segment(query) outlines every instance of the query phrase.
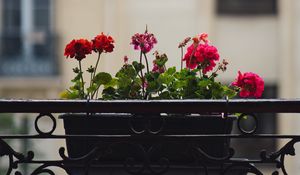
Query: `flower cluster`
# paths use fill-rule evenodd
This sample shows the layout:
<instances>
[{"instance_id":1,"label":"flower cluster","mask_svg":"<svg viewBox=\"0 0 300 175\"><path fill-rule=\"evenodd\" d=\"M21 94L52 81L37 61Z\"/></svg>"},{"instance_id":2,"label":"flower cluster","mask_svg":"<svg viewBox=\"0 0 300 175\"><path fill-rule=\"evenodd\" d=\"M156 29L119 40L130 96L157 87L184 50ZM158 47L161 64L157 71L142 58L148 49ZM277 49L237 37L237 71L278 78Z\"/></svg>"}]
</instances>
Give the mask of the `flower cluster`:
<instances>
[{"instance_id":1,"label":"flower cluster","mask_svg":"<svg viewBox=\"0 0 300 175\"><path fill-rule=\"evenodd\" d=\"M182 61L186 61L186 66L191 69L200 68L202 69L202 73L205 74L208 72L213 70L216 65L216 61L220 60L219 59L219 54L217 48L208 44L207 35L208 34L201 34L199 38L193 38L194 43L190 45L187 49L187 53L185 55ZM205 43L200 43L200 41L202 41Z\"/></svg>"},{"instance_id":2,"label":"flower cluster","mask_svg":"<svg viewBox=\"0 0 300 175\"><path fill-rule=\"evenodd\" d=\"M103 80L98 80L104 77L110 77L106 73L102 73L96 74L97 69L100 58L101 53L105 53L112 52L114 48L114 39L110 36L109 36L102 33L96 36L92 41L85 39L79 39L77 40L73 39L70 43L66 45L64 55L67 57L74 58L79 62L79 67L73 68L73 71L76 75L72 82L75 84L67 90L61 93L61 98L92 98L97 94L101 84L103 84ZM98 58L95 66L91 66L86 70L90 75L91 79L90 80L89 87L85 88L86 83L83 78L83 72L81 62L87 55L92 53L92 51L98 53ZM108 78L105 82L111 81Z\"/></svg>"},{"instance_id":3,"label":"flower cluster","mask_svg":"<svg viewBox=\"0 0 300 175\"><path fill-rule=\"evenodd\" d=\"M90 41L86 39L76 39L78 40L73 39L70 43L66 45L64 54L68 59L68 57L78 59L76 60L80 61L84 58L86 58L86 55L91 54L93 50L96 52L102 53L103 52L112 52L114 48L114 40L111 36L107 36L102 33L101 34L96 36L92 41Z\"/></svg>"},{"instance_id":4,"label":"flower cluster","mask_svg":"<svg viewBox=\"0 0 300 175\"><path fill-rule=\"evenodd\" d=\"M103 32L99 35L98 35L92 40L93 46L94 51L97 52L102 53L103 51L106 52L112 52L114 48L113 42L114 44L114 40L111 36L107 36L103 34Z\"/></svg>"},{"instance_id":5,"label":"flower cluster","mask_svg":"<svg viewBox=\"0 0 300 175\"><path fill-rule=\"evenodd\" d=\"M262 78L256 74L255 74L251 72L241 73L239 70L238 75L238 76L235 82L232 83L232 85L240 88L240 94L238 94L242 97L254 97L258 98L261 97L264 90L264 82Z\"/></svg>"},{"instance_id":6,"label":"flower cluster","mask_svg":"<svg viewBox=\"0 0 300 175\"><path fill-rule=\"evenodd\" d=\"M91 54L92 52L92 46L91 42L85 39L80 39L76 40L74 39L66 46L64 55L68 58L68 57L77 59L79 61L86 57L87 54Z\"/></svg>"},{"instance_id":7,"label":"flower cluster","mask_svg":"<svg viewBox=\"0 0 300 175\"><path fill-rule=\"evenodd\" d=\"M153 45L157 43L157 40L153 34L146 31L146 32L142 34L136 33L136 34L132 36L131 41L132 39L131 44L134 45L134 49L136 50L140 50L144 53L147 53L155 46Z\"/></svg>"},{"instance_id":8,"label":"flower cluster","mask_svg":"<svg viewBox=\"0 0 300 175\"><path fill-rule=\"evenodd\" d=\"M124 64L114 77L105 72L97 72L97 67L102 53L109 53L114 51L114 39L110 36L106 35L102 33L96 36L93 40L89 41L85 39L73 40L66 46L64 56L77 59L79 63L79 67L74 68L73 71L76 75L72 82L75 84L62 93L61 97L69 99L74 98L97 99L99 90L104 89L100 93L102 99L218 99L227 97L232 98L238 94L242 97L252 97L257 98L261 97L264 90L264 82L262 78L256 74L251 72L241 73L239 70L238 76L234 82L229 85L225 85L216 81L218 74L227 70L228 62L223 59L220 62L220 56L216 47L210 44L207 33L201 34L194 38L188 37L181 42L178 47L181 51L181 69L176 71L176 67L171 67L167 68L166 65L168 58L166 54L160 54L156 51L148 57L154 57L152 68L148 63L148 58L147 54L152 50L157 41L154 35L146 30L143 34L137 33L132 36L130 44L133 45L135 50L139 50L139 59L130 63L127 56L123 57ZM98 53L98 58L95 65L87 68L87 71L90 75L90 81L86 82L83 78L83 69L81 63L82 59L93 52ZM192 44L188 46L184 54L184 49L191 40ZM183 69L183 61L187 63Z\"/></svg>"}]
</instances>

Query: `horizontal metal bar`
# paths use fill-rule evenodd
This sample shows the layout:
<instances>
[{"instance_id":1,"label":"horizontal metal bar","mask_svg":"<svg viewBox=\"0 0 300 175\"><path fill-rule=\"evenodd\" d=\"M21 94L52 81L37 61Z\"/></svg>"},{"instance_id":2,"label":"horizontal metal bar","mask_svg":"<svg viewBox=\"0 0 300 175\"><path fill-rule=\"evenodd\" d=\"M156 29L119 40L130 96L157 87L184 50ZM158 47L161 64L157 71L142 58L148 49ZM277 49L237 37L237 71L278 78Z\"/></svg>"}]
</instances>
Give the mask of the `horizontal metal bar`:
<instances>
[{"instance_id":1,"label":"horizontal metal bar","mask_svg":"<svg viewBox=\"0 0 300 175\"><path fill-rule=\"evenodd\" d=\"M259 113L300 113L300 99L233 99L231 100L159 100L115 100L111 101L93 100L0 100L0 113L66 113L70 112L75 113L75 112L90 113L165 113L193 113L216 112L237 112L250 113L254 112Z\"/></svg>"},{"instance_id":2,"label":"horizontal metal bar","mask_svg":"<svg viewBox=\"0 0 300 175\"><path fill-rule=\"evenodd\" d=\"M245 134L247 135L233 134L200 134L198 135L0 135L1 140L2 139L55 139L76 138L84 138L93 139L98 138L110 140L115 139L122 139L122 138L127 140L134 139L170 139L170 140L179 138L186 139L205 138L203 137L210 138L252 138L265 139L269 138L276 139L299 139L300 141L300 135L285 135L263 134L251 135Z\"/></svg>"},{"instance_id":3,"label":"horizontal metal bar","mask_svg":"<svg viewBox=\"0 0 300 175\"><path fill-rule=\"evenodd\" d=\"M76 163L72 163L72 161L62 160L36 160L32 161L24 161L26 162L20 161L20 163L25 164L54 164L67 163L67 166L70 167L78 167L76 168L82 167L86 167L86 165L84 164ZM278 162L279 161L273 160L265 160L263 161L258 159L254 159L236 160L233 158L232 159L224 160L221 162L224 164L229 164L236 163L240 164L242 163L265 164L274 164ZM108 163L96 164L90 163L89 166L91 167L104 168L102 169L109 168L122 168L123 166L124 165L116 164L111 164L113 163L106 164ZM197 166L181 165L170 165L171 167L183 169L192 169L190 168L197 169L203 169L203 167L201 166L195 167ZM209 165L207 166L211 169L217 169L217 167L212 165L210 167ZM156 165L152 165L152 167L159 167ZM136 165L136 167L141 167L141 165Z\"/></svg>"},{"instance_id":4,"label":"horizontal metal bar","mask_svg":"<svg viewBox=\"0 0 300 175\"><path fill-rule=\"evenodd\" d=\"M256 163L271 164L276 163L276 160L267 160L263 161L258 159L241 159L237 160L234 158L231 159L225 160L224 159L223 163ZM85 165L84 164L74 163L73 164L68 162L69 161L59 160L35 160L33 161L29 161L23 162L21 163L28 164L36 164L53 163L51 164L60 163L68 163L68 166L85 167ZM100 167L104 168L113 167L122 167L122 165L118 164L111 164L113 163L108 164L102 163L104 164L90 164L92 168L93 167ZM190 168L190 166L186 165L187 166L181 165L176 165L176 167L185 168ZM198 167L199 169L204 168L202 167ZM195 166L194 168L196 168Z\"/></svg>"}]
</instances>

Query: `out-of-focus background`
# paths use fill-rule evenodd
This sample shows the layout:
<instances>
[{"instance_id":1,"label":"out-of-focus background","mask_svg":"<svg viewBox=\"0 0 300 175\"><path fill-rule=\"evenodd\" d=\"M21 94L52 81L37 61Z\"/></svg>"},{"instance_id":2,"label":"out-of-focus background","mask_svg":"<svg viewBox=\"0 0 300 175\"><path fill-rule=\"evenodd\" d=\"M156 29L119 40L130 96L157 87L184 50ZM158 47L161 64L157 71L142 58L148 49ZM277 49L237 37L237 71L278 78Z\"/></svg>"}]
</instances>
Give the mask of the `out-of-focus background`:
<instances>
[{"instance_id":1,"label":"out-of-focus background","mask_svg":"<svg viewBox=\"0 0 300 175\"><path fill-rule=\"evenodd\" d=\"M139 55L129 43L132 35L137 32L143 33L147 24L149 31L155 34L158 40L155 50L166 53L169 58L169 66L175 65L179 68L180 62L180 51L176 46L187 36L194 36L203 32L208 33L212 44L216 46L219 50L221 57L227 59L229 63L228 71L220 77L220 82L231 83L236 77L238 70L245 72L252 71L264 78L266 86L264 98L296 98L300 96L300 35L300 0L294 0L150 0L27 0L0 0L0 98L18 98L57 99L59 92L68 87L73 76L72 69L78 63L72 59L66 59L63 55L65 45L73 39L84 38L91 39L101 32L112 35L116 42L116 47L113 53L107 54L101 59L100 69L104 71L116 72L123 62L123 56L127 55L131 60L137 60ZM298 128L300 121L297 116L277 117L266 113L266 117L261 119L264 124L260 129L261 133L295 133L300 132ZM5 116L5 121L0 121L3 125L2 130L12 129L30 132L32 126L23 114L20 121L10 121L10 116ZM236 143L243 153L251 155L248 148L268 146L271 150L275 150L282 143L268 140L264 142ZM291 174L296 174L300 169L300 160L299 156L290 161L287 166ZM84 66L86 67L96 60L96 54L84 60ZM25 144L30 150L30 143L19 143L20 147ZM54 149L51 145L47 143L49 150ZM57 141L57 145L62 143Z\"/></svg>"}]
</instances>

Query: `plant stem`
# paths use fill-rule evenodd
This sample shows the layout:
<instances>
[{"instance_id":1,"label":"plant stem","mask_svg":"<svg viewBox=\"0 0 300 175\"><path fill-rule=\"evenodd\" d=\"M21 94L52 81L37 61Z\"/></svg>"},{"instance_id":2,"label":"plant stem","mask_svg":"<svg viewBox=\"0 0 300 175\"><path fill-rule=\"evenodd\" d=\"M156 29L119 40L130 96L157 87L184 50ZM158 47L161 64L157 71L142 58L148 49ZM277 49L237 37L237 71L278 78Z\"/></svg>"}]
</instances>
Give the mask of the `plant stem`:
<instances>
[{"instance_id":1,"label":"plant stem","mask_svg":"<svg viewBox=\"0 0 300 175\"><path fill-rule=\"evenodd\" d=\"M216 69L209 77L210 79L213 75L214 77L214 73L215 75L219 70L220 69Z\"/></svg>"},{"instance_id":2,"label":"plant stem","mask_svg":"<svg viewBox=\"0 0 300 175\"><path fill-rule=\"evenodd\" d=\"M143 54L141 50L140 55L140 59L141 69L140 73L141 72L142 86L142 93L143 99L145 94L144 84L144 80L145 82L142 69L142 54Z\"/></svg>"},{"instance_id":3,"label":"plant stem","mask_svg":"<svg viewBox=\"0 0 300 175\"><path fill-rule=\"evenodd\" d=\"M90 73L90 88L92 85L93 73Z\"/></svg>"},{"instance_id":4,"label":"plant stem","mask_svg":"<svg viewBox=\"0 0 300 175\"><path fill-rule=\"evenodd\" d=\"M83 75L81 63L81 59L79 62L79 67L81 76L79 77L81 77L82 89L82 97L85 98L84 86Z\"/></svg>"},{"instance_id":5,"label":"plant stem","mask_svg":"<svg viewBox=\"0 0 300 175\"><path fill-rule=\"evenodd\" d=\"M181 71L183 67L183 47L181 47Z\"/></svg>"},{"instance_id":6,"label":"plant stem","mask_svg":"<svg viewBox=\"0 0 300 175\"><path fill-rule=\"evenodd\" d=\"M99 52L97 60L95 67L94 74L93 75L93 79L94 79L96 74L99 61L100 60L101 52Z\"/></svg>"},{"instance_id":7,"label":"plant stem","mask_svg":"<svg viewBox=\"0 0 300 175\"><path fill-rule=\"evenodd\" d=\"M99 87L96 92L96 100L98 97Z\"/></svg>"},{"instance_id":8,"label":"plant stem","mask_svg":"<svg viewBox=\"0 0 300 175\"><path fill-rule=\"evenodd\" d=\"M94 96L98 91L98 90L100 87L100 85L98 85L95 91L92 93L91 98L92 100Z\"/></svg>"},{"instance_id":9,"label":"plant stem","mask_svg":"<svg viewBox=\"0 0 300 175\"><path fill-rule=\"evenodd\" d=\"M202 69L199 70L199 75L201 79L203 78L202 75L202 70L201 72Z\"/></svg>"},{"instance_id":10,"label":"plant stem","mask_svg":"<svg viewBox=\"0 0 300 175\"><path fill-rule=\"evenodd\" d=\"M90 87L92 87L92 85L93 73L91 71L90 76ZM90 99L92 98L92 94L87 93L89 94L87 95L91 98Z\"/></svg>"},{"instance_id":11,"label":"plant stem","mask_svg":"<svg viewBox=\"0 0 300 175\"><path fill-rule=\"evenodd\" d=\"M146 53L143 53L143 54L145 58L147 70L147 73L151 72L149 70L149 66L147 58Z\"/></svg>"},{"instance_id":12,"label":"plant stem","mask_svg":"<svg viewBox=\"0 0 300 175\"><path fill-rule=\"evenodd\" d=\"M92 77L91 78L91 87L93 85L93 81L96 75L98 65L100 60L101 52L99 52L98 55L97 61L94 68L94 72ZM96 90L95 91L95 92L92 93L91 95L91 99L93 99L93 98L95 94L95 93L96 92L97 91L97 95L98 97L98 91L99 86L97 89L98 90Z\"/></svg>"}]
</instances>

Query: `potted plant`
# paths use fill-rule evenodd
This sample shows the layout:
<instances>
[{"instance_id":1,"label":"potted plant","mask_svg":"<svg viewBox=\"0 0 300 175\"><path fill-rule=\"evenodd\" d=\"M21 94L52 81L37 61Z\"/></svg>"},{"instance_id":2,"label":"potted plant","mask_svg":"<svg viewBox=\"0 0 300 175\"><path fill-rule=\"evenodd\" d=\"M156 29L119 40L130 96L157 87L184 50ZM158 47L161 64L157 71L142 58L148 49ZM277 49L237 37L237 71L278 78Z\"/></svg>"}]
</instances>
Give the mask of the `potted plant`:
<instances>
[{"instance_id":1,"label":"potted plant","mask_svg":"<svg viewBox=\"0 0 300 175\"><path fill-rule=\"evenodd\" d=\"M225 59L221 61L217 48L210 44L207 34L202 34L193 38L188 37L178 45L181 51L181 67L179 71L174 67L167 68L168 58L166 54L161 54L156 51L149 55L157 42L156 36L146 30L143 34L137 33L131 37L131 44L139 53L139 58L129 63L129 57L124 56L124 64L114 77L106 72L97 71L102 54L107 54L114 51L114 39L110 36L101 33L91 41L84 39L73 40L65 47L65 57L78 60L78 66L73 69L75 77L72 81L73 85L68 89L60 94L63 99L88 99L111 100L123 100L134 99L139 100L170 99L215 99L232 98L238 95L242 97L251 97L260 98L264 89L264 80L256 74L251 72L244 73L238 72L238 76L234 82L229 85L222 84L216 80L219 73L226 71L228 63ZM232 128L232 124L235 117L230 116L223 119L219 113L191 114L188 110L185 114L104 114L100 113L90 114L65 114L60 117L64 120L66 134L85 135L138 135L145 134L144 138L135 140L136 146L128 142L120 142L116 140L105 142L100 139L67 139L67 147L70 158L78 158L84 156L97 146L110 151L97 160L102 164L110 164L127 163L132 159L138 162L145 162L145 155L140 153L145 151L149 153L147 160L153 162L160 162L162 157L167 158L168 164L194 164L195 158L191 148L197 147L209 155L215 157L222 157L227 155L229 150L229 139L209 138L194 140L189 142L181 140L161 142L159 143L147 136L151 135L172 134L178 135L195 134L229 134ZM96 53L98 57L94 66L88 67L86 71L90 76L89 82L83 79L84 70L81 64L88 54ZM184 48L190 41L191 43L184 54ZM147 57L151 58L152 66ZM183 66L184 61L186 66Z\"/></svg>"}]
</instances>

